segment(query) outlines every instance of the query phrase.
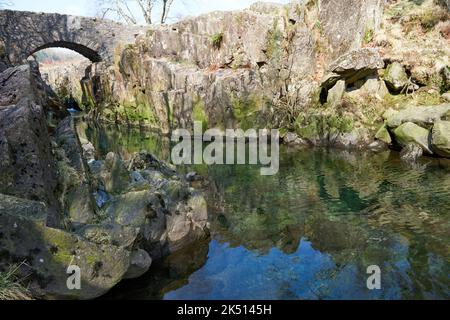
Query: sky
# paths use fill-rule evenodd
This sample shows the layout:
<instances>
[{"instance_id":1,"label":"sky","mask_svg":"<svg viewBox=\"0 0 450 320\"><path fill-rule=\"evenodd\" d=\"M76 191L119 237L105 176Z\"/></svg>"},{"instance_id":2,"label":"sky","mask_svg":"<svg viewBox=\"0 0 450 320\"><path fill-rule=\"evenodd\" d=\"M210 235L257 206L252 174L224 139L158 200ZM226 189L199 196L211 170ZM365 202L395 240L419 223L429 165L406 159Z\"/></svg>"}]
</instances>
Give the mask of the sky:
<instances>
[{"instance_id":1,"label":"sky","mask_svg":"<svg viewBox=\"0 0 450 320\"><path fill-rule=\"evenodd\" d=\"M7 9L30 11L56 13L76 15L87 16L94 16L98 11L93 0L9 0L13 3ZM183 16L192 16L218 10L236 10L248 8L253 3L258 0L175 0L171 11L170 20L172 22ZM267 2L286 3L291 2L288 0L272 0ZM129 0L129 3L133 4L133 0Z\"/></svg>"}]
</instances>

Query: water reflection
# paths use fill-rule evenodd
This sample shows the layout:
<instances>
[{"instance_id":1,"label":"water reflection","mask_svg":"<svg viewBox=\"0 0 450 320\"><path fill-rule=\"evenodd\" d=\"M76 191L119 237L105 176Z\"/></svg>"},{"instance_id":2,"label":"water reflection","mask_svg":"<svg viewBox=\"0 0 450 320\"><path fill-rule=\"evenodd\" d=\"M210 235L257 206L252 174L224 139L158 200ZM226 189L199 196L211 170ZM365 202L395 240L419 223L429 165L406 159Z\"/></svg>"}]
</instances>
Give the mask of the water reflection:
<instances>
[{"instance_id":1,"label":"water reflection","mask_svg":"<svg viewBox=\"0 0 450 320\"><path fill-rule=\"evenodd\" d=\"M159 266L153 268L145 280L139 280L120 286L111 297L183 299L400 299L450 298L449 274L450 222L450 166L446 160L425 159L420 165L412 166L402 163L395 153L370 154L320 150L294 150L282 149L280 173L275 176L261 176L257 166L195 166L183 170L194 170L208 178L209 184L205 190L209 199L212 241L202 247L179 254L182 258L170 257ZM127 153L146 149L155 153L162 159L169 159L169 142L159 136L133 131L126 132L101 128L95 130L79 127L103 154L111 150ZM380 266L382 271L382 290L369 291L366 286L366 267L374 264Z\"/></svg>"}]
</instances>

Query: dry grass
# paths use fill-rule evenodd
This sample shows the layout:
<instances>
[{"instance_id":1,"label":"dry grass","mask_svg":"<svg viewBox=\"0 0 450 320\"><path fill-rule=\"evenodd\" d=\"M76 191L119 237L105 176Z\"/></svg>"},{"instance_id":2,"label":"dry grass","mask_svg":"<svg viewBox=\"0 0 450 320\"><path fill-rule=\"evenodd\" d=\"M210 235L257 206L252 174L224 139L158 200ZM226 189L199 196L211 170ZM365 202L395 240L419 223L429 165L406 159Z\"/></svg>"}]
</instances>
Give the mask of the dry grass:
<instances>
[{"instance_id":1,"label":"dry grass","mask_svg":"<svg viewBox=\"0 0 450 320\"><path fill-rule=\"evenodd\" d=\"M26 263L22 263L18 265L14 265L10 266L8 270L4 272L0 272L0 300L32 300L31 294L25 286L24 288L23 281L25 279L20 279L18 275L19 269Z\"/></svg>"}]
</instances>

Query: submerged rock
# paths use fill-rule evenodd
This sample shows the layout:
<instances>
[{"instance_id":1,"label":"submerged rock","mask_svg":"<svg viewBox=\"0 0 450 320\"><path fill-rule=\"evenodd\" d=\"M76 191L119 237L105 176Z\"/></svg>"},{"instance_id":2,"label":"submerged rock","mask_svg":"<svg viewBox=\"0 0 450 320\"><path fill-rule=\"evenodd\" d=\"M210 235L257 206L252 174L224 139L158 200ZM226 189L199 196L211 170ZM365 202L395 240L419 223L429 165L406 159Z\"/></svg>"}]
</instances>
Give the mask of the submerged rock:
<instances>
[{"instance_id":1,"label":"submerged rock","mask_svg":"<svg viewBox=\"0 0 450 320\"><path fill-rule=\"evenodd\" d=\"M400 155L401 159L406 162L413 163L417 161L423 154L423 149L422 147L418 145L413 143L409 143L401 150Z\"/></svg>"},{"instance_id":2,"label":"submerged rock","mask_svg":"<svg viewBox=\"0 0 450 320\"><path fill-rule=\"evenodd\" d=\"M106 192L112 194L119 194L125 191L128 187L130 182L129 173L124 163L119 155L115 153L112 152L108 153L104 162L103 163L100 174L100 184L104 187Z\"/></svg>"}]
</instances>

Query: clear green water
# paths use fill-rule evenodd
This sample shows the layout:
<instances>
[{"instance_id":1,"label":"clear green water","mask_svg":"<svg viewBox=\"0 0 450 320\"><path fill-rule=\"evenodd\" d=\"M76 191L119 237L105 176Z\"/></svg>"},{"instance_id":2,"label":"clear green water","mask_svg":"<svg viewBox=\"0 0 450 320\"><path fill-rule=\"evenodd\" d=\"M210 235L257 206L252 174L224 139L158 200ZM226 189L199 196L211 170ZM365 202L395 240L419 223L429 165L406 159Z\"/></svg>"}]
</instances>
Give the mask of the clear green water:
<instances>
[{"instance_id":1,"label":"clear green water","mask_svg":"<svg viewBox=\"0 0 450 320\"><path fill-rule=\"evenodd\" d=\"M450 299L450 165L446 160L427 159L414 167L402 163L395 151L376 154L352 153L334 150L292 150L282 147L280 172L277 176L261 177L258 166L198 166L181 170L194 170L208 178L209 184L205 191L208 197L211 232L211 240L173 255L152 267L149 274L140 279L123 283L113 290L106 298L168 299L430 299ZM159 135L132 130L89 128L81 123L80 128L103 155L112 150L125 155L145 148L165 160L169 159L170 143ZM369 265L378 265L381 269L381 290L369 290L366 285L367 275L366 270Z\"/></svg>"}]
</instances>

